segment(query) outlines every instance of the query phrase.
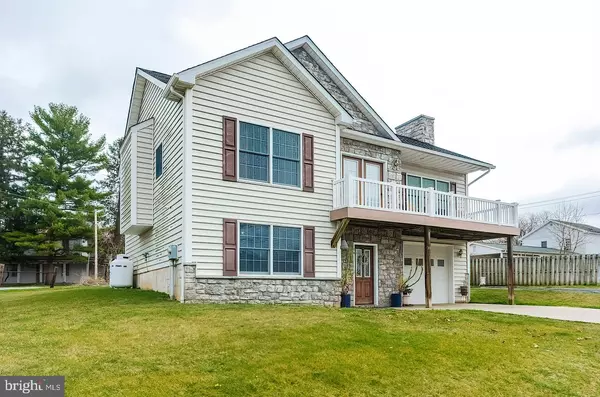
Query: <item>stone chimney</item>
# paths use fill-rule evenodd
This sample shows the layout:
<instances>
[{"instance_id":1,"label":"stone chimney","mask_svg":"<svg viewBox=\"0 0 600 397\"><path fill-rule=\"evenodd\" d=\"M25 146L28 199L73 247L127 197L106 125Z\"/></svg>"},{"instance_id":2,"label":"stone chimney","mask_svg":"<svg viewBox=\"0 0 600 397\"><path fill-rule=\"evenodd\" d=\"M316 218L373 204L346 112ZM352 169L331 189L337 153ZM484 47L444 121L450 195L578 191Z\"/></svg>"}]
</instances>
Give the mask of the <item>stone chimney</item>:
<instances>
[{"instance_id":1,"label":"stone chimney","mask_svg":"<svg viewBox=\"0 0 600 397\"><path fill-rule=\"evenodd\" d=\"M395 128L396 134L412 138L422 142L428 143L433 145L435 144L434 133L434 118L426 115L420 115L396 127Z\"/></svg>"}]
</instances>

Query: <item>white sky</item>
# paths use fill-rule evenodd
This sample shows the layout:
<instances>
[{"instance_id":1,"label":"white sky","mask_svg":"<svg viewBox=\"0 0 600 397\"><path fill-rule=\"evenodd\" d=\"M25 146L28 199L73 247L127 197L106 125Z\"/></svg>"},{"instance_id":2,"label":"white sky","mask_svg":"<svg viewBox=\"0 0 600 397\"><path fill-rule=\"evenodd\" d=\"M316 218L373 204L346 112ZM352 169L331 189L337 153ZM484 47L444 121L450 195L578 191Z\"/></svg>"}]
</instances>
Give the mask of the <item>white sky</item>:
<instances>
[{"instance_id":1,"label":"white sky","mask_svg":"<svg viewBox=\"0 0 600 397\"><path fill-rule=\"evenodd\" d=\"M2 0L0 19L0 108L26 120L34 105L46 105L51 101L77 105L92 121L91 131L95 135L106 134L110 141L123 134L135 66L172 73L276 35L284 42L308 34L391 127L422 113L435 117L436 144L496 165L497 169L471 187L471 196L525 202L600 190L600 1L471 1L306 1L289 3L284 1L52 1ZM588 214L600 213L600 197L580 201ZM600 226L600 216L594 215L586 220Z\"/></svg>"}]
</instances>

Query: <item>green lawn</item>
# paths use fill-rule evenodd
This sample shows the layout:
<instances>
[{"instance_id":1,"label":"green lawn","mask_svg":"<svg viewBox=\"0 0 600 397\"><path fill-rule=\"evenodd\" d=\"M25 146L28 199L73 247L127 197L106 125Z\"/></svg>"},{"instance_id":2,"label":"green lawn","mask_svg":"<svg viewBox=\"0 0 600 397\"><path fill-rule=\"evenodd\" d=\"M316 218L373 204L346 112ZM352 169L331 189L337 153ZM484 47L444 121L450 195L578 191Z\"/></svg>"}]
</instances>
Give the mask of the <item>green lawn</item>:
<instances>
[{"instance_id":1,"label":"green lawn","mask_svg":"<svg viewBox=\"0 0 600 397\"><path fill-rule=\"evenodd\" d=\"M183 305L167 300L164 295L145 291L90 287L0 292L0 375L65 375L68 396L323 396L500 396L597 395L600 388L600 325L585 324L471 311L400 311L392 309L336 309L316 307L229 305Z\"/></svg>"},{"instance_id":2,"label":"green lawn","mask_svg":"<svg viewBox=\"0 0 600 397\"><path fill-rule=\"evenodd\" d=\"M515 303L522 305L562 306L592 308L600 308L600 294L596 293L588 293L568 291L573 288L560 288L560 290L546 290L520 289L517 287L515 291ZM471 290L471 303L480 303L503 304L507 304L507 290L503 288L477 288L473 287ZM600 289L597 285L595 288Z\"/></svg>"}]
</instances>

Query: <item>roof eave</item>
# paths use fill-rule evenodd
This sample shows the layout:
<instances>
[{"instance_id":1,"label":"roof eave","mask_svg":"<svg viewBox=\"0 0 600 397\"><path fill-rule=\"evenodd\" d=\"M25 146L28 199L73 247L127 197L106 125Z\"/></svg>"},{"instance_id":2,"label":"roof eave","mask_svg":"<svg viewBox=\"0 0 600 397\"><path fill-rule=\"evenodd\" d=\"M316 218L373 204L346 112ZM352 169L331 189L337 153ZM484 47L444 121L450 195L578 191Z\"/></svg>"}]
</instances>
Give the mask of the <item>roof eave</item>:
<instances>
[{"instance_id":1,"label":"roof eave","mask_svg":"<svg viewBox=\"0 0 600 397\"><path fill-rule=\"evenodd\" d=\"M339 71L335 66L312 40L309 36L306 35L286 43L285 45L290 51L303 46L308 46L309 52L311 56L317 55L317 61L321 61L322 65L319 66L326 68L329 75L333 74L335 79L339 80L342 85L359 105L367 116L384 131L388 134L391 140L395 141L399 140L394 132L383 120L362 96L358 92L346 78Z\"/></svg>"},{"instance_id":2,"label":"roof eave","mask_svg":"<svg viewBox=\"0 0 600 397\"><path fill-rule=\"evenodd\" d=\"M399 141L391 141L391 140L346 129L342 131L342 136L361 141L387 147L398 149L408 149L442 157L454 160L460 162L480 167L474 171L481 170L495 169L496 167L492 164L474 160L467 159L456 156L427 149L416 146L406 144Z\"/></svg>"},{"instance_id":3,"label":"roof eave","mask_svg":"<svg viewBox=\"0 0 600 397\"><path fill-rule=\"evenodd\" d=\"M352 124L353 118L335 99L306 69L293 55L288 48L283 45L280 40L275 37L243 49L212 60L176 74L179 81L193 85L197 79L216 72L230 66L269 52L272 52L311 92L319 101L323 103L328 110L335 118L337 123L344 126L348 126Z\"/></svg>"}]
</instances>

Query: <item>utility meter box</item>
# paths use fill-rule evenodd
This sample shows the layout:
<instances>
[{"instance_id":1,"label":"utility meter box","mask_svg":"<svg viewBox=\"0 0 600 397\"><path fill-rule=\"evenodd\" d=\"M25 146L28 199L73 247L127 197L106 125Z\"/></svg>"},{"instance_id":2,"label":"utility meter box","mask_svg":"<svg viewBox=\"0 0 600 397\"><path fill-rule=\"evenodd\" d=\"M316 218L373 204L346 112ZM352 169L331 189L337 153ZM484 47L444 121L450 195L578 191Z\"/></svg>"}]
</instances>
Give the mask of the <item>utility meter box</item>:
<instances>
[{"instance_id":1,"label":"utility meter box","mask_svg":"<svg viewBox=\"0 0 600 397\"><path fill-rule=\"evenodd\" d=\"M178 254L177 245L170 245L167 250L168 254L168 259L171 260L177 260L178 258Z\"/></svg>"}]
</instances>

